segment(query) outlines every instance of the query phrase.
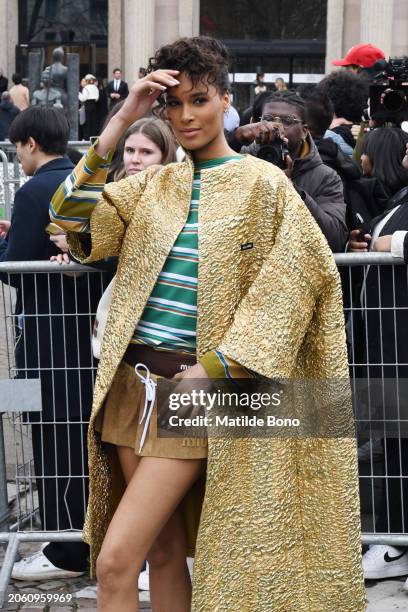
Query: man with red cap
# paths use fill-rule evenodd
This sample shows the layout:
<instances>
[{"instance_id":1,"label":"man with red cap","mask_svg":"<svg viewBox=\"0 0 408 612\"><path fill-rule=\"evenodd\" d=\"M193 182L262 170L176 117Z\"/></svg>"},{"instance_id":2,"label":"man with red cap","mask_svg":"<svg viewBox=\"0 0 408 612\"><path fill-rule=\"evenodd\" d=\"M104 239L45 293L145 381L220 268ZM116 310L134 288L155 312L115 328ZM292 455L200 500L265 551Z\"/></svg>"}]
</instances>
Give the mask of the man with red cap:
<instances>
[{"instance_id":1,"label":"man with red cap","mask_svg":"<svg viewBox=\"0 0 408 612\"><path fill-rule=\"evenodd\" d=\"M345 67L348 70L355 72L359 72L363 69L371 68L378 60L385 60L385 54L381 49L371 44L361 43L350 48L348 52L345 54L344 58L332 61L332 65Z\"/></svg>"}]
</instances>

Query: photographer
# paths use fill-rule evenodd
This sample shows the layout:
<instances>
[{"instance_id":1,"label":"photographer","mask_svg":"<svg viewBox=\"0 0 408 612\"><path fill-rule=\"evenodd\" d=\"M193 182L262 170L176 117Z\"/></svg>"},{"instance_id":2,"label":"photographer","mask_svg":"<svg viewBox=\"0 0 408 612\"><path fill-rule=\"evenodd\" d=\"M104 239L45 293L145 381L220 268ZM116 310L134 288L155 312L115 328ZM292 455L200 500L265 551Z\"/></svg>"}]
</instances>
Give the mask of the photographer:
<instances>
[{"instance_id":1,"label":"photographer","mask_svg":"<svg viewBox=\"0 0 408 612\"><path fill-rule=\"evenodd\" d=\"M306 109L305 102L293 92L273 92L263 102L262 121L239 127L235 134L236 139L249 144L241 148L241 153L246 153L271 160L274 154L282 159L280 165L291 180L323 232L333 252L342 251L347 238L347 228L345 220L346 210L341 179L334 170L324 165L310 134L306 122Z\"/></svg>"}]
</instances>

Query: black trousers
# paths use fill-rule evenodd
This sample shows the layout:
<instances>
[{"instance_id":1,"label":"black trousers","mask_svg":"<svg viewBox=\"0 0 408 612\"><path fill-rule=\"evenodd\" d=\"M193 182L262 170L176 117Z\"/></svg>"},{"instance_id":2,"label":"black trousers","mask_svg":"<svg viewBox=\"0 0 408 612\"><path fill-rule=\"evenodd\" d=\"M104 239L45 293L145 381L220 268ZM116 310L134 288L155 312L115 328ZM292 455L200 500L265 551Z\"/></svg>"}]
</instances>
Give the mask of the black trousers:
<instances>
[{"instance_id":1,"label":"black trousers","mask_svg":"<svg viewBox=\"0 0 408 612\"><path fill-rule=\"evenodd\" d=\"M87 425L73 421L69 423L63 422L40 424L32 424L32 439L35 471L39 500L40 515L43 530L56 531L77 529L81 530L83 526L88 497ZM43 551L49 560L57 567L71 571L87 571L88 545L83 542L56 542L48 544Z\"/></svg>"},{"instance_id":2,"label":"black trousers","mask_svg":"<svg viewBox=\"0 0 408 612\"><path fill-rule=\"evenodd\" d=\"M376 529L378 532L403 533L408 533L408 438L401 438L401 448L398 439L394 438L388 438L383 443L385 447L385 454L387 461L387 470L389 477L385 483L380 510L376 523Z\"/></svg>"},{"instance_id":3,"label":"black trousers","mask_svg":"<svg viewBox=\"0 0 408 612\"><path fill-rule=\"evenodd\" d=\"M98 122L97 109L95 100L87 100L84 105L85 107L85 123L83 126L84 139L89 140L91 136L97 136L99 132L98 131Z\"/></svg>"}]
</instances>

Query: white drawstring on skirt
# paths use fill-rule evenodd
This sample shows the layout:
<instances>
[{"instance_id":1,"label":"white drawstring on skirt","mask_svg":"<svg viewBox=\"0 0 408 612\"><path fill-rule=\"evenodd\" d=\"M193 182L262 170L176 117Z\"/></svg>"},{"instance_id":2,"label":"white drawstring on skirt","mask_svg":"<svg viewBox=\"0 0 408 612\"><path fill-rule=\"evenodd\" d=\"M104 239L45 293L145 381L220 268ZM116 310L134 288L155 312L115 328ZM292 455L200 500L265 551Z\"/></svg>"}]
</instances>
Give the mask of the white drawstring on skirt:
<instances>
[{"instance_id":1,"label":"white drawstring on skirt","mask_svg":"<svg viewBox=\"0 0 408 612\"><path fill-rule=\"evenodd\" d=\"M142 363L138 363L135 367L136 374L145 386L145 402L143 412L139 424L142 424L145 419L145 422L140 444L139 452L140 454L147 436L148 431L154 407L156 396L156 388L157 384L152 379L148 367ZM146 377L138 371L139 368L146 371Z\"/></svg>"}]
</instances>

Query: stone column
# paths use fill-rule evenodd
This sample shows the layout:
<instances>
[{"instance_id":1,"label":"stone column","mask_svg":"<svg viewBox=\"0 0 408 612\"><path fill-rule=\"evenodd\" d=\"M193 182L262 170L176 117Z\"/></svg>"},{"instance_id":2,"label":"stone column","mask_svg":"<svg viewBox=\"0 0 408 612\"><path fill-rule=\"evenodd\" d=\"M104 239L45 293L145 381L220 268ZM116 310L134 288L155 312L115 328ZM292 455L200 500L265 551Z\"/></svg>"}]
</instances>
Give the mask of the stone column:
<instances>
[{"instance_id":1,"label":"stone column","mask_svg":"<svg viewBox=\"0 0 408 612\"><path fill-rule=\"evenodd\" d=\"M15 70L15 49L18 42L18 0L0 0L0 66L3 70L5 75L9 80L9 88L13 85L11 77Z\"/></svg>"},{"instance_id":2,"label":"stone column","mask_svg":"<svg viewBox=\"0 0 408 612\"><path fill-rule=\"evenodd\" d=\"M28 86L30 94L30 99L35 90L39 89L41 77L42 68L42 57L41 53L37 52L30 52L28 55Z\"/></svg>"},{"instance_id":3,"label":"stone column","mask_svg":"<svg viewBox=\"0 0 408 612\"><path fill-rule=\"evenodd\" d=\"M200 20L200 0L178 0L179 14L179 36L184 37L199 36Z\"/></svg>"},{"instance_id":4,"label":"stone column","mask_svg":"<svg viewBox=\"0 0 408 612\"><path fill-rule=\"evenodd\" d=\"M170 43L180 37L189 37L199 35L199 4L200 0L156 0L155 19L155 49L159 48L161 45Z\"/></svg>"},{"instance_id":5,"label":"stone column","mask_svg":"<svg viewBox=\"0 0 408 612\"><path fill-rule=\"evenodd\" d=\"M391 54L392 44L393 14L393 10L394 0L383 0L380 2L376 0L361 0L361 23L360 28L361 38L361 42L370 43L377 46L384 51L386 58Z\"/></svg>"},{"instance_id":6,"label":"stone column","mask_svg":"<svg viewBox=\"0 0 408 612\"><path fill-rule=\"evenodd\" d=\"M137 79L139 67L146 67L149 59L153 54L155 50L155 0L124 0L122 16L123 28L123 43L122 68L124 72L124 78L130 85Z\"/></svg>"},{"instance_id":7,"label":"stone column","mask_svg":"<svg viewBox=\"0 0 408 612\"><path fill-rule=\"evenodd\" d=\"M122 10L123 0L109 0L108 9L108 81L112 80L112 71L117 67L122 68L122 54L123 32L123 27Z\"/></svg>"},{"instance_id":8,"label":"stone column","mask_svg":"<svg viewBox=\"0 0 408 612\"><path fill-rule=\"evenodd\" d=\"M391 56L401 56L407 54L408 26L408 4L406 0L394 0L393 21L393 42L391 50Z\"/></svg>"},{"instance_id":9,"label":"stone column","mask_svg":"<svg viewBox=\"0 0 408 612\"><path fill-rule=\"evenodd\" d=\"M165 44L171 43L179 37L179 15L178 8L179 0L156 0L155 5L155 49L156 49Z\"/></svg>"},{"instance_id":10,"label":"stone column","mask_svg":"<svg viewBox=\"0 0 408 612\"><path fill-rule=\"evenodd\" d=\"M69 141L78 141L78 121L79 117L78 108L78 84L80 80L79 69L79 55L75 53L68 53L66 62L68 67L67 80L67 101L68 105L67 110L67 117L70 128Z\"/></svg>"},{"instance_id":11,"label":"stone column","mask_svg":"<svg viewBox=\"0 0 408 612\"><path fill-rule=\"evenodd\" d=\"M344 0L328 0L327 7L327 23L326 46L326 53L325 72L328 73L332 71L335 67L331 63L333 59L341 58L343 55L343 38L344 16Z\"/></svg>"}]
</instances>

